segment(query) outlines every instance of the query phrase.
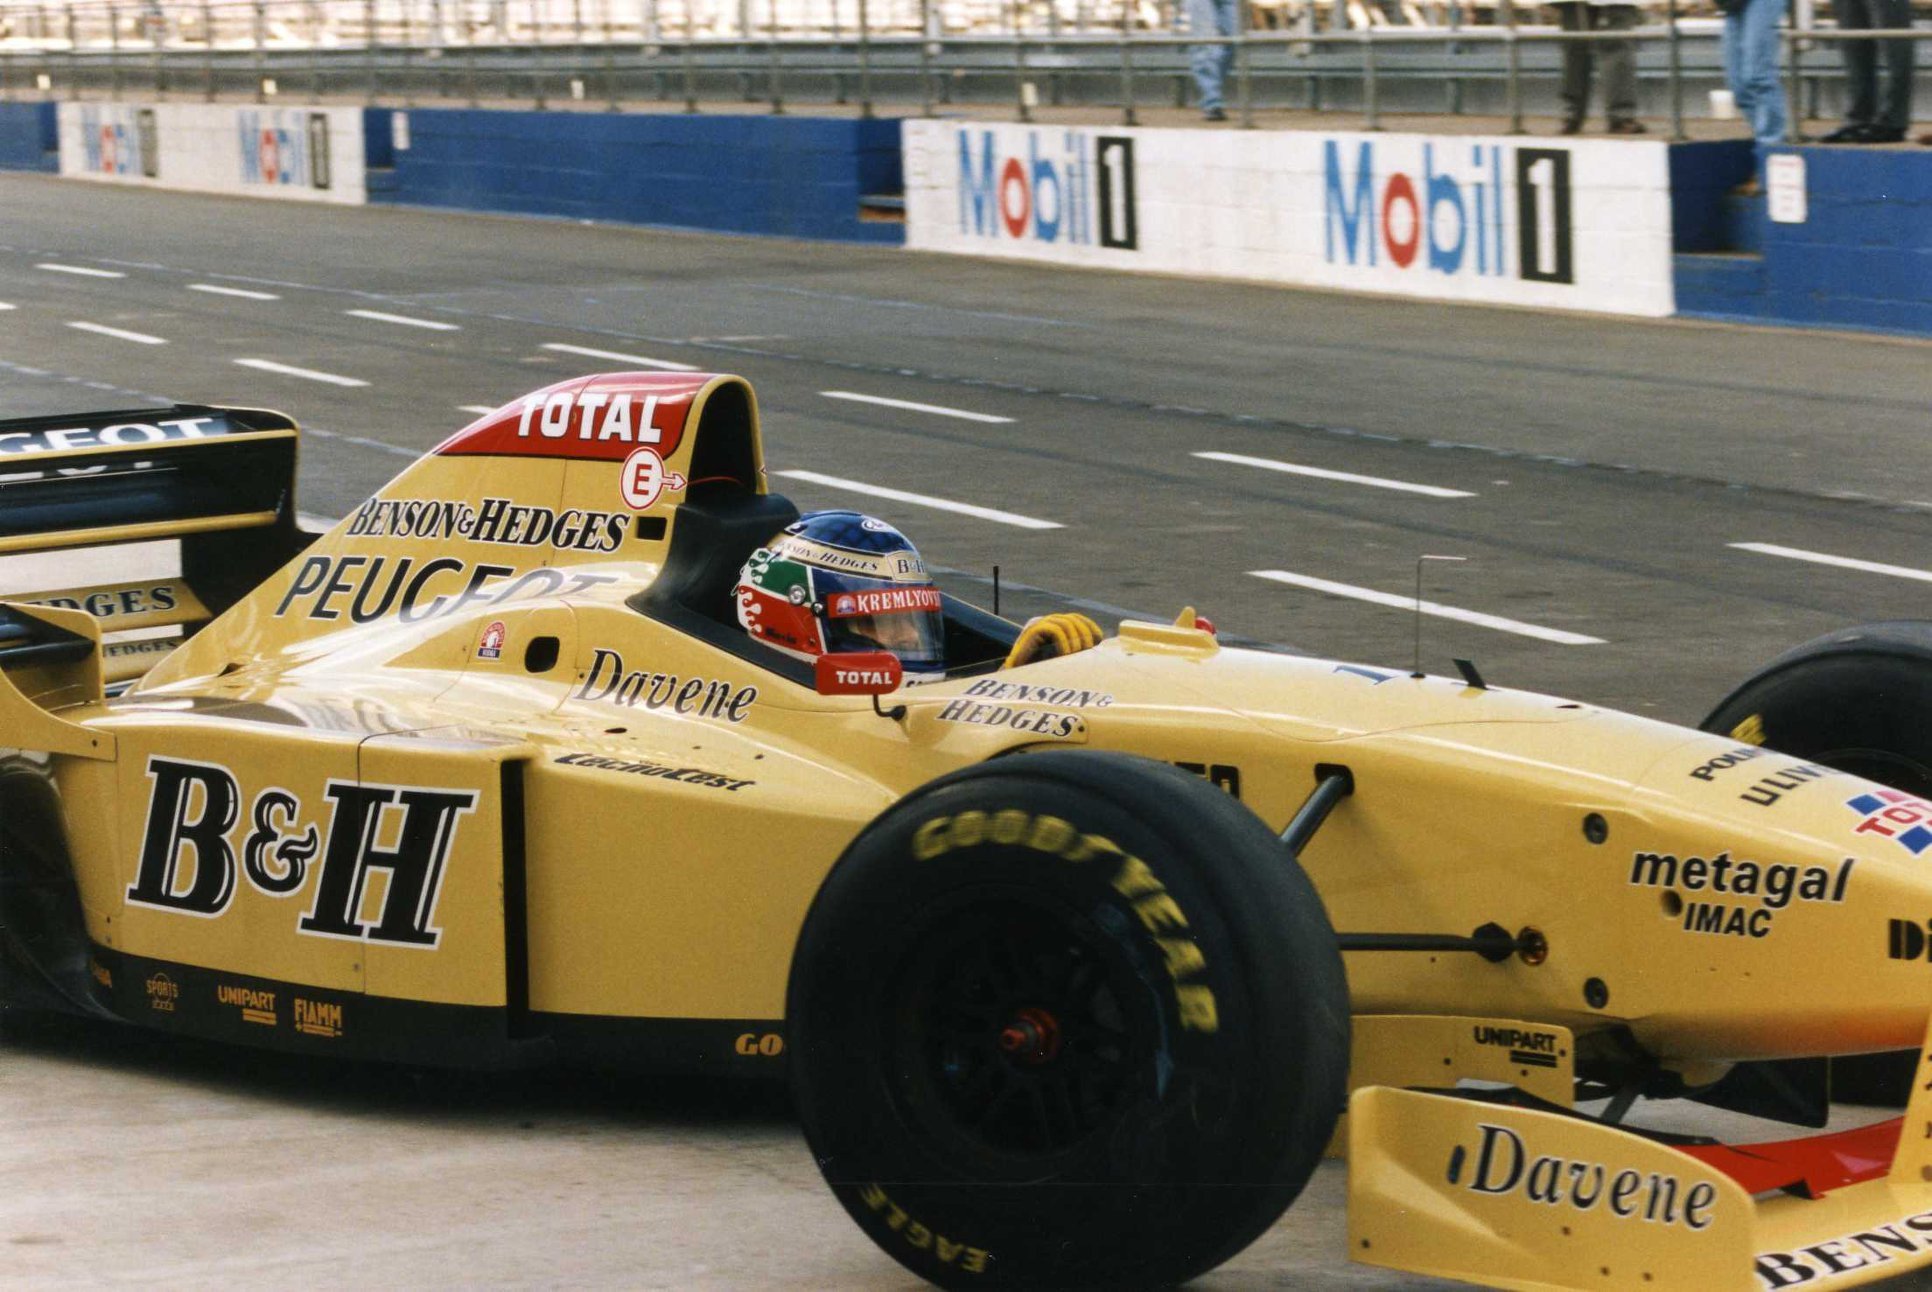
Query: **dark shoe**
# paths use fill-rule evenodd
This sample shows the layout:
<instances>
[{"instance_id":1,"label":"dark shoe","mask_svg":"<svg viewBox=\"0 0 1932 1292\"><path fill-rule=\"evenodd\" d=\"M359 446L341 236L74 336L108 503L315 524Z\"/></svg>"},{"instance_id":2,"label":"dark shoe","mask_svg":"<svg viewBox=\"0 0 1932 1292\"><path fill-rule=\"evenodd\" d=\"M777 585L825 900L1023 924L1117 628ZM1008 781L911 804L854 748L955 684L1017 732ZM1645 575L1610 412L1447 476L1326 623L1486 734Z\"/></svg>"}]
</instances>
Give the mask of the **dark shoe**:
<instances>
[{"instance_id":1,"label":"dark shoe","mask_svg":"<svg viewBox=\"0 0 1932 1292\"><path fill-rule=\"evenodd\" d=\"M1579 117L1564 120L1558 132L1561 135L1570 136L1580 134L1584 123Z\"/></svg>"},{"instance_id":2,"label":"dark shoe","mask_svg":"<svg viewBox=\"0 0 1932 1292\"><path fill-rule=\"evenodd\" d=\"M1848 123L1827 134L1820 142L1831 144L1860 144L1870 142L1874 127L1861 123Z\"/></svg>"},{"instance_id":3,"label":"dark shoe","mask_svg":"<svg viewBox=\"0 0 1932 1292\"><path fill-rule=\"evenodd\" d=\"M1753 198L1761 196L1763 192L1763 186L1757 178L1753 176L1730 190L1730 195L1739 198Z\"/></svg>"},{"instance_id":4,"label":"dark shoe","mask_svg":"<svg viewBox=\"0 0 1932 1292\"><path fill-rule=\"evenodd\" d=\"M1606 133L1614 135L1638 135L1648 133L1647 127L1640 121L1635 119L1622 119L1609 122Z\"/></svg>"},{"instance_id":5,"label":"dark shoe","mask_svg":"<svg viewBox=\"0 0 1932 1292\"><path fill-rule=\"evenodd\" d=\"M1224 122L1229 119L1226 110L1217 107L1204 111L1204 120L1211 122Z\"/></svg>"},{"instance_id":6,"label":"dark shoe","mask_svg":"<svg viewBox=\"0 0 1932 1292\"><path fill-rule=\"evenodd\" d=\"M1899 128L1877 126L1870 128L1863 142L1874 144L1890 144L1903 142L1905 138L1905 131Z\"/></svg>"}]
</instances>

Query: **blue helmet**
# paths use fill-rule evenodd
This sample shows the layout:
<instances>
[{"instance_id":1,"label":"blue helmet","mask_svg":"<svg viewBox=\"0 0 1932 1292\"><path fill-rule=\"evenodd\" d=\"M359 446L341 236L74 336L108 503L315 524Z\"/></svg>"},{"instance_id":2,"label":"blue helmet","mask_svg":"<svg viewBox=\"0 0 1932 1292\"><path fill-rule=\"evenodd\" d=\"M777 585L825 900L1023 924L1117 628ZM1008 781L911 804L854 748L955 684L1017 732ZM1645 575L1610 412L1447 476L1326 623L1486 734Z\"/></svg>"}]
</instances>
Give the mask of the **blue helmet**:
<instances>
[{"instance_id":1,"label":"blue helmet","mask_svg":"<svg viewBox=\"0 0 1932 1292\"><path fill-rule=\"evenodd\" d=\"M832 510L807 513L755 551L742 569L735 591L739 623L757 640L794 657L810 660L824 654L888 650L901 660L908 682L934 680L944 673L943 602L914 545L891 524L852 510Z\"/></svg>"}]
</instances>

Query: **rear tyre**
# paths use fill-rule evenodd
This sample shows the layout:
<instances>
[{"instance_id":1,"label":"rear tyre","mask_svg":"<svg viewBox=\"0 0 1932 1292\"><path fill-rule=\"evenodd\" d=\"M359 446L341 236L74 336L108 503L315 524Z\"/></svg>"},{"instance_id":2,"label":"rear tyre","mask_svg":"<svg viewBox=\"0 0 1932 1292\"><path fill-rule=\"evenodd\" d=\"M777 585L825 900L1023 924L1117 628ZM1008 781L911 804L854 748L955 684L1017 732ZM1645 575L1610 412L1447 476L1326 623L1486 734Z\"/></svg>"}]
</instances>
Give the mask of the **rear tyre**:
<instances>
[{"instance_id":1,"label":"rear tyre","mask_svg":"<svg viewBox=\"0 0 1932 1292\"><path fill-rule=\"evenodd\" d=\"M943 1286L1114 1287L1174 1284L1221 1263L1251 1242L1293 1201L1318 1161L1345 1100L1349 1021L1345 979L1335 937L1312 885L1266 826L1225 793L1169 766L1116 754L1051 752L999 760L944 777L903 800L858 837L827 879L805 923L790 978L787 1023L795 1095L806 1138L841 1203L873 1240L909 1270Z\"/></svg>"},{"instance_id":2,"label":"rear tyre","mask_svg":"<svg viewBox=\"0 0 1932 1292\"><path fill-rule=\"evenodd\" d=\"M1863 777L1932 800L1932 621L1893 621L1847 628L1794 648L1746 680L1705 719L1702 728ZM1917 1050L1832 1060L1832 1097L1847 1102L1903 1107L1917 1056Z\"/></svg>"}]
</instances>

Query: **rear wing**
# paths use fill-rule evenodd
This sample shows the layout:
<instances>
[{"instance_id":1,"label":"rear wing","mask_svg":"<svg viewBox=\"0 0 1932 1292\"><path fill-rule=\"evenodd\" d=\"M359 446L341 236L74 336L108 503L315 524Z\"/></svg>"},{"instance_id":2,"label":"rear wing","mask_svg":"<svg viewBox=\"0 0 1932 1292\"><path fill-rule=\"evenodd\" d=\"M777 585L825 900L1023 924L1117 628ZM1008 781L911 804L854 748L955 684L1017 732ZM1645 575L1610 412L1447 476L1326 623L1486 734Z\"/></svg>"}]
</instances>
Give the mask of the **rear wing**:
<instances>
[{"instance_id":1,"label":"rear wing","mask_svg":"<svg viewBox=\"0 0 1932 1292\"><path fill-rule=\"evenodd\" d=\"M134 630L146 635L109 641L100 649L108 683L138 676L209 619L219 614L304 548L310 540L296 525L294 484L299 431L291 418L267 410L179 404L170 407L0 420L0 557L170 539L180 541L179 576L112 582L77 579L73 562L54 557L32 560L10 578L0 597L22 603L88 612L112 635Z\"/></svg>"}]
</instances>

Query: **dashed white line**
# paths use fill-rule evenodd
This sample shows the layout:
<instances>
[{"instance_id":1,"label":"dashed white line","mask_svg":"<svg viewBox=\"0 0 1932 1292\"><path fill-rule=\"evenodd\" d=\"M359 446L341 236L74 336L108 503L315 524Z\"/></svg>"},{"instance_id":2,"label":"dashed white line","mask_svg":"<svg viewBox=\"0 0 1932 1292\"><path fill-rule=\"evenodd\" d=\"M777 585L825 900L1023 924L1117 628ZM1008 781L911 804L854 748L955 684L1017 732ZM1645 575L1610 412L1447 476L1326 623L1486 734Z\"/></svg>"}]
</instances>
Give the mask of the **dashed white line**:
<instances>
[{"instance_id":1,"label":"dashed white line","mask_svg":"<svg viewBox=\"0 0 1932 1292\"><path fill-rule=\"evenodd\" d=\"M297 511L297 522L305 529L311 532L326 532L341 522L341 518Z\"/></svg>"},{"instance_id":2,"label":"dashed white line","mask_svg":"<svg viewBox=\"0 0 1932 1292\"><path fill-rule=\"evenodd\" d=\"M952 512L1026 529L1043 530L1064 528L1060 523L981 506L846 479L804 470L784 470L775 473L783 477L923 507Z\"/></svg>"},{"instance_id":3,"label":"dashed white line","mask_svg":"<svg viewBox=\"0 0 1932 1292\"><path fill-rule=\"evenodd\" d=\"M343 312L348 315L369 320L438 331L450 331L461 330L458 324L363 309L352 309Z\"/></svg>"},{"instance_id":4,"label":"dashed white line","mask_svg":"<svg viewBox=\"0 0 1932 1292\"><path fill-rule=\"evenodd\" d=\"M1354 484L1439 498L1461 498L1478 496L1468 491L1314 467L1277 460L1216 451L1200 451L1193 454L1197 458L1331 481Z\"/></svg>"},{"instance_id":5,"label":"dashed white line","mask_svg":"<svg viewBox=\"0 0 1932 1292\"><path fill-rule=\"evenodd\" d=\"M903 410L919 412L988 424L1008 424L1014 422L1012 418L981 413L949 407L888 398L847 391L820 391L820 395L827 398L864 403Z\"/></svg>"},{"instance_id":6,"label":"dashed white line","mask_svg":"<svg viewBox=\"0 0 1932 1292\"><path fill-rule=\"evenodd\" d=\"M233 362L238 365L262 371L295 377L343 387L365 387L370 384L364 380L283 364L269 360L253 358L237 358Z\"/></svg>"},{"instance_id":7,"label":"dashed white line","mask_svg":"<svg viewBox=\"0 0 1932 1292\"><path fill-rule=\"evenodd\" d=\"M46 271L81 276L115 279L122 279L128 277L124 272L52 262L39 262L34 267Z\"/></svg>"},{"instance_id":8,"label":"dashed white line","mask_svg":"<svg viewBox=\"0 0 1932 1292\"><path fill-rule=\"evenodd\" d=\"M686 372L699 371L695 365L655 359L632 354L579 346L563 343L544 343L542 348L550 351L594 358L607 359L665 371Z\"/></svg>"},{"instance_id":9,"label":"dashed white line","mask_svg":"<svg viewBox=\"0 0 1932 1292\"><path fill-rule=\"evenodd\" d=\"M496 407L480 405L458 405L459 411L467 412L481 416L490 414L497 411Z\"/></svg>"},{"instance_id":10,"label":"dashed white line","mask_svg":"<svg viewBox=\"0 0 1932 1292\"><path fill-rule=\"evenodd\" d=\"M263 301L273 301L281 299L278 294L206 283L189 283L189 290L243 299Z\"/></svg>"},{"instance_id":11,"label":"dashed white line","mask_svg":"<svg viewBox=\"0 0 1932 1292\"><path fill-rule=\"evenodd\" d=\"M1869 561L1771 544L1747 542L1727 544L1731 548L1766 555L1924 582L1932 582L1932 570L1928 570Z\"/></svg>"},{"instance_id":12,"label":"dashed white line","mask_svg":"<svg viewBox=\"0 0 1932 1292\"><path fill-rule=\"evenodd\" d=\"M0 312L8 311L12 311L17 308L14 304L5 302L0 302Z\"/></svg>"},{"instance_id":13,"label":"dashed white line","mask_svg":"<svg viewBox=\"0 0 1932 1292\"><path fill-rule=\"evenodd\" d=\"M1424 600L1419 605L1423 614L1503 631L1563 645L1604 644L1601 638L1542 626ZM1413 596L1389 593L1281 570L1257 570L1248 572L1254 577L1393 608L1414 611L1419 604Z\"/></svg>"},{"instance_id":14,"label":"dashed white line","mask_svg":"<svg viewBox=\"0 0 1932 1292\"><path fill-rule=\"evenodd\" d=\"M148 334L126 330L84 321L68 321L67 326L79 330L123 340L148 345L160 345L167 344L166 339Z\"/></svg>"}]
</instances>

